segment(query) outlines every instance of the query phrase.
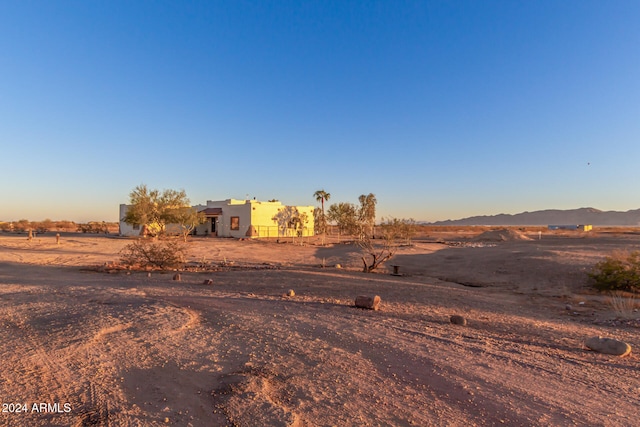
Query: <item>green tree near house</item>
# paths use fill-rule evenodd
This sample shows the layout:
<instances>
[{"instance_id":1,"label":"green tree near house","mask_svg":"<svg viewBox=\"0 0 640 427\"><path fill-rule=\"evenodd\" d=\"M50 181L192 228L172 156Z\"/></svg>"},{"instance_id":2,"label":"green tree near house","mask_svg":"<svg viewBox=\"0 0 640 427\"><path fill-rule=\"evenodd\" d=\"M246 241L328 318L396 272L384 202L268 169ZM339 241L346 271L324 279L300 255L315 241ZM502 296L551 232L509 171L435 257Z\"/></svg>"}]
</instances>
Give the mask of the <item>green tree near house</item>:
<instances>
[{"instance_id":1,"label":"green tree near house","mask_svg":"<svg viewBox=\"0 0 640 427\"><path fill-rule=\"evenodd\" d=\"M358 207L351 203L342 202L330 205L327 211L327 220L336 224L341 235L346 234L357 234L360 226L359 219Z\"/></svg>"},{"instance_id":2,"label":"green tree near house","mask_svg":"<svg viewBox=\"0 0 640 427\"><path fill-rule=\"evenodd\" d=\"M372 237L374 232L377 199L373 193L359 196L360 206L350 203L342 202L330 205L326 217L327 220L337 225L340 234L350 234L358 236L358 240L362 240L367 237Z\"/></svg>"},{"instance_id":3,"label":"green tree near house","mask_svg":"<svg viewBox=\"0 0 640 427\"><path fill-rule=\"evenodd\" d=\"M206 222L206 218L202 212L198 212L196 208L186 206L174 210L173 213L175 222L172 222L179 225L184 242L187 242L187 236L192 233L197 226Z\"/></svg>"},{"instance_id":4,"label":"green tree near house","mask_svg":"<svg viewBox=\"0 0 640 427\"><path fill-rule=\"evenodd\" d=\"M154 189L148 189L145 184L140 184L130 194L130 200L129 207L123 221L131 225L139 225L143 227L143 232L153 236L162 236L166 235L168 224L175 224L179 225L185 240L187 235L199 224L204 223L205 217L190 206L190 202L184 190L179 191L168 189L161 191Z\"/></svg>"}]
</instances>

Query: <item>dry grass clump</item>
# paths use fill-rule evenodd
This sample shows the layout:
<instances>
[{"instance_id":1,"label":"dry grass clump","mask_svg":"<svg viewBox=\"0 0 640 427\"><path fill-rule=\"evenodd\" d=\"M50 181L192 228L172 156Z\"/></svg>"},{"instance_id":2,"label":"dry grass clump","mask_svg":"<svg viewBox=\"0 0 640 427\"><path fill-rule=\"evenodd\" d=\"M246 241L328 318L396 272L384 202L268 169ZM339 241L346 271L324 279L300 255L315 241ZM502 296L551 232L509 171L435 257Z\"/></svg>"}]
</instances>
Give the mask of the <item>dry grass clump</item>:
<instances>
[{"instance_id":1,"label":"dry grass clump","mask_svg":"<svg viewBox=\"0 0 640 427\"><path fill-rule=\"evenodd\" d=\"M640 305L640 301L635 294L630 294L622 292L612 292L608 302L610 306L611 306L617 317L626 319L636 318Z\"/></svg>"}]
</instances>

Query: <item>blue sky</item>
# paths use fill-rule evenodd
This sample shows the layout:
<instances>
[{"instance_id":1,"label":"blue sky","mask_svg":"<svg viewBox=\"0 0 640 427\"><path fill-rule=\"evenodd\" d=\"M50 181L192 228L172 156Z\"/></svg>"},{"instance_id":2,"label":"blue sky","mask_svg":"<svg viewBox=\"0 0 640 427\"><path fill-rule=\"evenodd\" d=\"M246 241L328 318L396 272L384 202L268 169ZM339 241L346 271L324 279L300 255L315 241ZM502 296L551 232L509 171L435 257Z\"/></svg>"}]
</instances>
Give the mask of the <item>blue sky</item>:
<instances>
[{"instance_id":1,"label":"blue sky","mask_svg":"<svg viewBox=\"0 0 640 427\"><path fill-rule=\"evenodd\" d=\"M0 220L34 219L117 220L119 204L127 202L129 192L142 182L153 188L185 189L193 203L232 198L278 199L288 204L316 204L312 193L323 188L332 194L330 202L355 202L360 194L376 193L379 217L391 215L429 221L556 208L594 207L605 210L640 209L640 1L247 1L1 1L0 5Z\"/></svg>"}]
</instances>

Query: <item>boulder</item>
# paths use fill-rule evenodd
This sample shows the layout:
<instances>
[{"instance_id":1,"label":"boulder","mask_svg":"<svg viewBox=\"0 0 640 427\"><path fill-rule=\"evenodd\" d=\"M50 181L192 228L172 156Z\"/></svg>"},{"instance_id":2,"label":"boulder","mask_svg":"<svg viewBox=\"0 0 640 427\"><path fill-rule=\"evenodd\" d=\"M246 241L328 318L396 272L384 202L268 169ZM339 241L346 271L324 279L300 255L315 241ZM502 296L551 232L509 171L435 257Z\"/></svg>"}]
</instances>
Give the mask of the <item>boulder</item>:
<instances>
[{"instance_id":1,"label":"boulder","mask_svg":"<svg viewBox=\"0 0 640 427\"><path fill-rule=\"evenodd\" d=\"M450 322L453 324L457 325L466 326L467 324L467 320L463 316L457 315L452 315L450 318Z\"/></svg>"},{"instance_id":2,"label":"boulder","mask_svg":"<svg viewBox=\"0 0 640 427\"><path fill-rule=\"evenodd\" d=\"M208 285L213 285L213 283L214 283L212 279L208 279L204 280L203 284Z\"/></svg>"},{"instance_id":3,"label":"boulder","mask_svg":"<svg viewBox=\"0 0 640 427\"><path fill-rule=\"evenodd\" d=\"M287 297L291 297L295 296L295 291L292 289L288 290L288 291L286 295Z\"/></svg>"},{"instance_id":4,"label":"boulder","mask_svg":"<svg viewBox=\"0 0 640 427\"><path fill-rule=\"evenodd\" d=\"M596 336L597 337L592 337L586 340L585 346L592 350L600 353L613 355L620 356L625 356L631 353L631 346L623 341L615 340L615 339Z\"/></svg>"},{"instance_id":5,"label":"boulder","mask_svg":"<svg viewBox=\"0 0 640 427\"><path fill-rule=\"evenodd\" d=\"M381 301L380 297L376 295L372 297L370 296L360 296L356 297L355 302L355 307L373 310L379 310L379 308Z\"/></svg>"},{"instance_id":6,"label":"boulder","mask_svg":"<svg viewBox=\"0 0 640 427\"><path fill-rule=\"evenodd\" d=\"M181 277L180 273L175 273L173 277L173 280L177 281L181 281Z\"/></svg>"}]
</instances>

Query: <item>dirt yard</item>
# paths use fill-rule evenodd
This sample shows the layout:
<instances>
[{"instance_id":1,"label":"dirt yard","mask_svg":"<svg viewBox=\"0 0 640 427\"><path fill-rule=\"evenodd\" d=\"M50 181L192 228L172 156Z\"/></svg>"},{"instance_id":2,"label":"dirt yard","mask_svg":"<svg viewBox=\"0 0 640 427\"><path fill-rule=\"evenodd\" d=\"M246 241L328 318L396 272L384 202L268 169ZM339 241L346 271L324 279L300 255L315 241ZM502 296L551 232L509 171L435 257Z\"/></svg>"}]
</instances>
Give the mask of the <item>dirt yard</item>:
<instances>
[{"instance_id":1,"label":"dirt yard","mask_svg":"<svg viewBox=\"0 0 640 427\"><path fill-rule=\"evenodd\" d=\"M388 265L399 265L402 276L390 276L391 267L374 274L363 274L359 251L350 244L317 245L197 238L190 242L191 265L225 265L216 271L182 271L180 281L172 280L174 272L100 272L93 268L118 260L118 252L131 240L75 234L63 235L58 246L53 235L40 235L30 243L25 236L0 235L0 329L5 332L0 345L2 426L486 426L490 425L528 426L636 426L640 404L640 372L636 350L640 344L638 313L613 311L606 297L589 290L585 274L593 264L615 249L640 249L640 235L627 234L530 235L531 240L492 241L474 239L472 235L451 233L427 238L403 248ZM614 357L587 350L584 340L599 335L625 340L635 349L629 357ZM356 295L379 295L383 301L379 312L353 308ZM449 320L455 313L469 320L466 326L452 325ZM290 288L296 296L285 296Z\"/></svg>"}]
</instances>

